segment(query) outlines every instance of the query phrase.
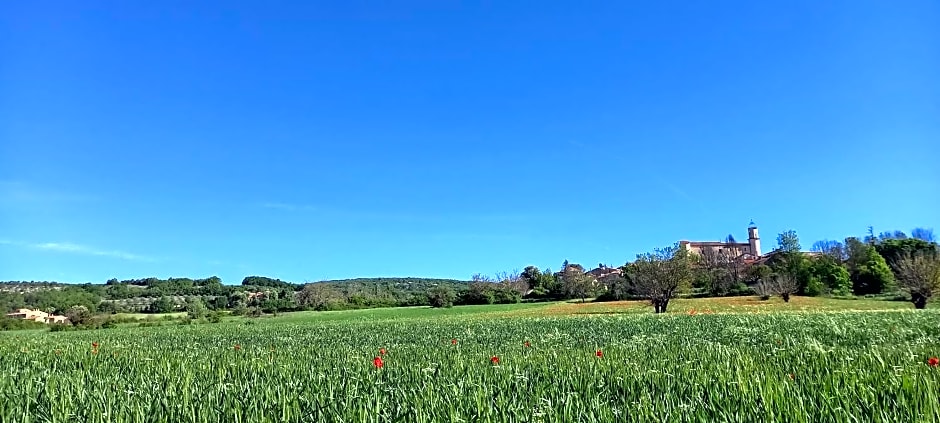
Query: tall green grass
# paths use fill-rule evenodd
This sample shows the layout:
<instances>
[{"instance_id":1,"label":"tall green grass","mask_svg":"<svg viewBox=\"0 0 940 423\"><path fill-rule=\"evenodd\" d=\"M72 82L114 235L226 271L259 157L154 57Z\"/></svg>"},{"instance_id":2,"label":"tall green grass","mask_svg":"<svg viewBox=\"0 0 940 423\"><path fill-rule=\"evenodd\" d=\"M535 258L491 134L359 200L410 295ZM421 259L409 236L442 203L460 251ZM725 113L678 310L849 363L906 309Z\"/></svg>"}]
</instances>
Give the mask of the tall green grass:
<instances>
[{"instance_id":1,"label":"tall green grass","mask_svg":"<svg viewBox=\"0 0 940 423\"><path fill-rule=\"evenodd\" d=\"M775 421L808 422L907 422L940 421L940 369L925 365L927 358L940 355L940 313L928 312L853 312L804 314L523 318L480 318L470 315L402 319L305 322L275 319L217 324L54 333L2 333L0 341L0 422L138 422L282 422L305 421L390 422L493 421L595 422L608 421L734 422ZM387 348L382 369L372 365L380 347ZM499 356L499 365L491 365L490 357Z\"/></svg>"}]
</instances>

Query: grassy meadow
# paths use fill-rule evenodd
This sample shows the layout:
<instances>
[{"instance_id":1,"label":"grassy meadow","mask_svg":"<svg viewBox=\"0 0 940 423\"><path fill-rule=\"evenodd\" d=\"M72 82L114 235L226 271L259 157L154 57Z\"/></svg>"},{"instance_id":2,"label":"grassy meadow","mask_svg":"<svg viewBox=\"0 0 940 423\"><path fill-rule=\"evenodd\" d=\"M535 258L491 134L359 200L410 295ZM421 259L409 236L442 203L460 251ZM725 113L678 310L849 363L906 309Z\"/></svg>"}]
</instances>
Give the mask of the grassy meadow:
<instances>
[{"instance_id":1,"label":"grassy meadow","mask_svg":"<svg viewBox=\"0 0 940 423\"><path fill-rule=\"evenodd\" d=\"M940 312L909 310L904 303L797 298L789 304L742 298L673 301L671 314L653 315L644 303L563 303L457 307L450 309L415 308L293 313L255 319L232 318L218 324L174 325L67 332L0 332L0 422L82 421L87 422L281 422L304 421L392 422L490 421L547 422L668 421L919 422L940 421L940 368L927 365L928 358L940 355Z\"/></svg>"}]
</instances>

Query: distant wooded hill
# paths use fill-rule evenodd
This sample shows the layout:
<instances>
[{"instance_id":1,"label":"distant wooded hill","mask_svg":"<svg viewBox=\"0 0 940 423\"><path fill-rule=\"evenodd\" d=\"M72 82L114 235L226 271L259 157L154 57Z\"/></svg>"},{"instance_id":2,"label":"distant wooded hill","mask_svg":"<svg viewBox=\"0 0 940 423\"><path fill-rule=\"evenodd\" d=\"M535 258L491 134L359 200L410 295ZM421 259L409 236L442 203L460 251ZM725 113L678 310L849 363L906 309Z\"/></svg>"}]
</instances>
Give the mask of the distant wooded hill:
<instances>
[{"instance_id":1,"label":"distant wooded hill","mask_svg":"<svg viewBox=\"0 0 940 423\"><path fill-rule=\"evenodd\" d=\"M319 281L312 283L296 283L263 276L248 276L238 285L224 284L220 278L214 276L205 279L182 278L161 279L156 277L124 280L111 279L102 284L71 284L48 281L16 281L0 282L0 311L5 313L20 308L31 308L43 310L63 310L76 306L83 306L92 311L107 312L167 312L185 309L189 302L200 301L212 310L227 309L237 310L254 307L270 312L302 309L306 308L335 309L429 304L428 291L442 287L455 292L466 290L469 282L460 280L410 277L364 278ZM309 284L317 293L315 300L302 292Z\"/></svg>"}]
</instances>

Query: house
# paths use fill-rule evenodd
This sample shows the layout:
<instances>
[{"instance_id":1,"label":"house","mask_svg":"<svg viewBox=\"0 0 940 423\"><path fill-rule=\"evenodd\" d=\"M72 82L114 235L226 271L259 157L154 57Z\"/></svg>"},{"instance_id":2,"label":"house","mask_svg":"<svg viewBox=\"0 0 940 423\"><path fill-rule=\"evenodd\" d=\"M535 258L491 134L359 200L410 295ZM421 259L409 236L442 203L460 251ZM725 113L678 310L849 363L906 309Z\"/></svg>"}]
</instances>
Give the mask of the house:
<instances>
[{"instance_id":1,"label":"house","mask_svg":"<svg viewBox=\"0 0 940 423\"><path fill-rule=\"evenodd\" d=\"M67 317L58 315L53 315L48 318L46 323L61 324L65 324L69 322Z\"/></svg>"},{"instance_id":2,"label":"house","mask_svg":"<svg viewBox=\"0 0 940 423\"><path fill-rule=\"evenodd\" d=\"M7 317L15 319L32 320L41 323L67 323L68 319L64 316L54 315L38 310L24 309L19 309L15 312L6 314Z\"/></svg>"},{"instance_id":3,"label":"house","mask_svg":"<svg viewBox=\"0 0 940 423\"><path fill-rule=\"evenodd\" d=\"M11 318L25 320L32 320L41 322L45 322L45 319L48 318L49 314L45 312L37 310L25 309L19 309L15 312L6 314L6 316Z\"/></svg>"},{"instance_id":4,"label":"house","mask_svg":"<svg viewBox=\"0 0 940 423\"><path fill-rule=\"evenodd\" d=\"M586 273L590 275L595 279L599 281L603 280L610 277L618 277L622 276L622 270L617 267L611 267L604 264L600 263L598 267L587 272Z\"/></svg>"}]
</instances>

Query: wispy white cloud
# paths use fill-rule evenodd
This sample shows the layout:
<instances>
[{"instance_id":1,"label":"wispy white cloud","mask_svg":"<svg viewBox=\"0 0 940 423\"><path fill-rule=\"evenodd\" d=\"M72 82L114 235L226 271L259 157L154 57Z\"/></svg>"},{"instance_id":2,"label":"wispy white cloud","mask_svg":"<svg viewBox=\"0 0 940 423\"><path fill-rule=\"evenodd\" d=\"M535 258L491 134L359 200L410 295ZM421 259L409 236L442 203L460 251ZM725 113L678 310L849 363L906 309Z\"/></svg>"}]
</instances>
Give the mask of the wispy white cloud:
<instances>
[{"instance_id":1,"label":"wispy white cloud","mask_svg":"<svg viewBox=\"0 0 940 423\"><path fill-rule=\"evenodd\" d=\"M76 193L65 192L38 186L23 181L9 180L0 180L0 205L13 206L46 206L54 204L88 201L93 199L93 197Z\"/></svg>"},{"instance_id":2,"label":"wispy white cloud","mask_svg":"<svg viewBox=\"0 0 940 423\"><path fill-rule=\"evenodd\" d=\"M696 209L703 212L706 210L702 202L677 186L671 183L667 182L663 182L663 184L666 188L692 205Z\"/></svg>"},{"instance_id":3,"label":"wispy white cloud","mask_svg":"<svg viewBox=\"0 0 940 423\"><path fill-rule=\"evenodd\" d=\"M695 201L695 199L687 193L678 187L668 182L664 182L664 185L671 191L675 194L687 200L691 201Z\"/></svg>"},{"instance_id":4,"label":"wispy white cloud","mask_svg":"<svg viewBox=\"0 0 940 423\"><path fill-rule=\"evenodd\" d=\"M148 258L143 256L122 251L116 250L102 250L83 245L68 243L43 243L41 244L35 244L34 248L44 250L65 252L118 258L128 260L148 260Z\"/></svg>"},{"instance_id":5,"label":"wispy white cloud","mask_svg":"<svg viewBox=\"0 0 940 423\"><path fill-rule=\"evenodd\" d=\"M118 250L105 250L85 245L63 242L27 243L5 240L0 240L0 244L17 246L36 250L60 252L114 258L133 261L156 261L154 258Z\"/></svg>"}]
</instances>

